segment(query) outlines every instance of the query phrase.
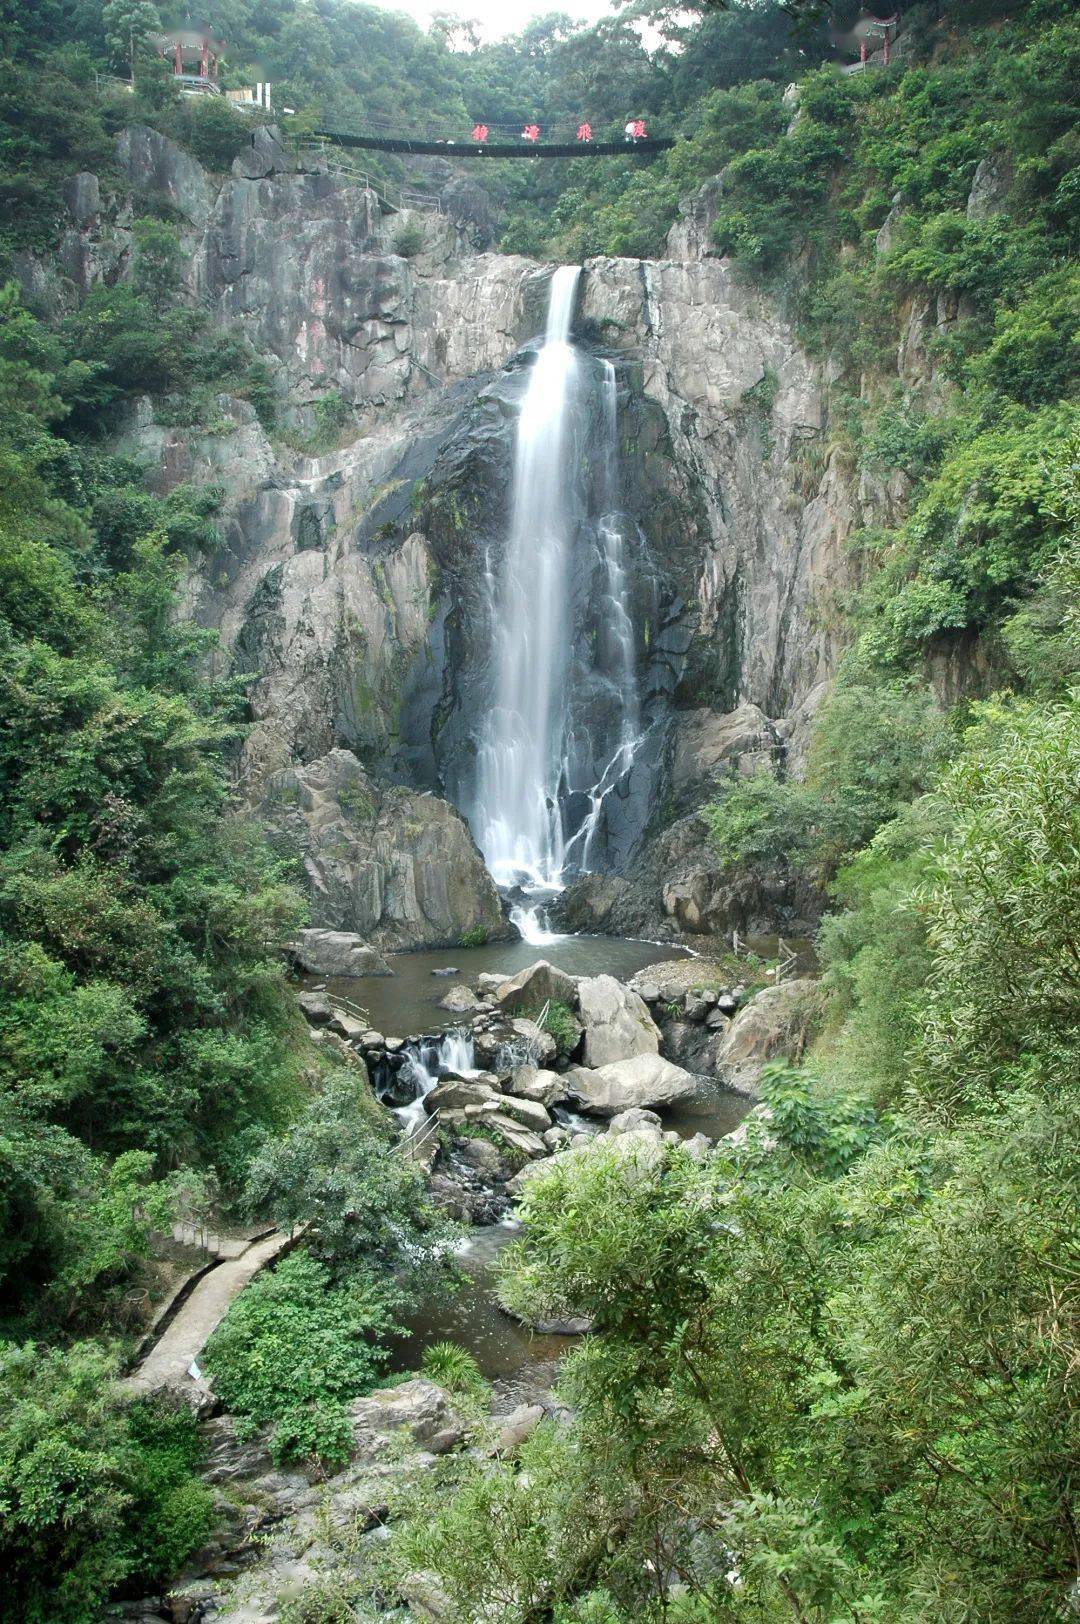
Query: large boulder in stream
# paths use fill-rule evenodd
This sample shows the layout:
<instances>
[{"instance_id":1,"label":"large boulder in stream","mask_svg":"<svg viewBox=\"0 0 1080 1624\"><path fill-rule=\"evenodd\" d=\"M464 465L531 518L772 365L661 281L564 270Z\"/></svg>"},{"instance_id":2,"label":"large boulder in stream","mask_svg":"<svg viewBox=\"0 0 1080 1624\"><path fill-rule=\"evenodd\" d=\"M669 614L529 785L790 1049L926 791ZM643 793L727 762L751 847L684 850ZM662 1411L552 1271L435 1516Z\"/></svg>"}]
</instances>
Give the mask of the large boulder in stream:
<instances>
[{"instance_id":1,"label":"large boulder in stream","mask_svg":"<svg viewBox=\"0 0 1080 1624\"><path fill-rule=\"evenodd\" d=\"M565 1075L571 1098L585 1111L602 1117L614 1117L635 1107L646 1109L661 1108L689 1101L697 1091L698 1081L693 1075L652 1053L644 1053L591 1070L574 1066Z\"/></svg>"},{"instance_id":2,"label":"large boulder in stream","mask_svg":"<svg viewBox=\"0 0 1080 1624\"><path fill-rule=\"evenodd\" d=\"M424 1098L424 1108L429 1115L446 1110L464 1111L469 1106L484 1106L490 1102L495 1109L501 1100L501 1094L491 1083L479 1080L449 1078L439 1082Z\"/></svg>"},{"instance_id":3,"label":"large boulder in stream","mask_svg":"<svg viewBox=\"0 0 1080 1624\"><path fill-rule=\"evenodd\" d=\"M394 974L382 954L353 932L309 928L298 931L293 946L293 956L300 968L307 972L329 977L356 977L372 975L388 976Z\"/></svg>"},{"instance_id":4,"label":"large boulder in stream","mask_svg":"<svg viewBox=\"0 0 1080 1624\"><path fill-rule=\"evenodd\" d=\"M565 1100L567 1096L566 1082L561 1075L553 1071L532 1066L523 1066L514 1071L506 1086L507 1092L523 1099L535 1101L548 1108Z\"/></svg>"},{"instance_id":5,"label":"large boulder in stream","mask_svg":"<svg viewBox=\"0 0 1080 1624\"><path fill-rule=\"evenodd\" d=\"M772 1059L798 1060L803 1053L820 1000L820 983L805 977L763 989L739 1011L724 1033L717 1058L717 1074L725 1086L753 1098L757 1097L759 1080L764 1066Z\"/></svg>"},{"instance_id":6,"label":"large boulder in stream","mask_svg":"<svg viewBox=\"0 0 1080 1624\"><path fill-rule=\"evenodd\" d=\"M574 978L544 960L539 960L500 984L495 991L495 1001L503 1012L510 1014L532 1011L538 1013L545 1003L558 1002L573 1008L577 1002L577 984Z\"/></svg>"},{"instance_id":7,"label":"large boulder in stream","mask_svg":"<svg viewBox=\"0 0 1080 1624\"><path fill-rule=\"evenodd\" d=\"M580 1016L585 1032L583 1056L585 1067L601 1067L642 1055L657 1055L661 1035L641 997L609 975L581 978L577 986Z\"/></svg>"},{"instance_id":8,"label":"large boulder in stream","mask_svg":"<svg viewBox=\"0 0 1080 1624\"><path fill-rule=\"evenodd\" d=\"M271 775L260 808L280 851L301 858L314 926L358 933L366 942L385 950L457 945L467 932L482 931L490 938L508 938L514 931L503 918L499 896L463 818L451 805L433 795L383 785L370 778L352 752L336 748L318 760Z\"/></svg>"}]
</instances>

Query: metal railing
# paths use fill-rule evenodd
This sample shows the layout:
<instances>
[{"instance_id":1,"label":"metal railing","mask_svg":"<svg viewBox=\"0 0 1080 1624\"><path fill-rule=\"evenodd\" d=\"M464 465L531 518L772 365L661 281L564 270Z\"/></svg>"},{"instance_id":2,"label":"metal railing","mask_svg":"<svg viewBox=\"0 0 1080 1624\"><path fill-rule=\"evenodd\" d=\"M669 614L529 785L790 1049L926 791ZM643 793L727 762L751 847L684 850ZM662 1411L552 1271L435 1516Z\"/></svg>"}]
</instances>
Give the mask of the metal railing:
<instances>
[{"instance_id":1,"label":"metal railing","mask_svg":"<svg viewBox=\"0 0 1080 1624\"><path fill-rule=\"evenodd\" d=\"M775 968L771 973L774 984L779 984L798 964L798 953L786 943L782 937L777 936L777 962ZM732 931L732 951L735 956L750 956L754 951L746 941L742 938L737 930Z\"/></svg>"},{"instance_id":2,"label":"metal railing","mask_svg":"<svg viewBox=\"0 0 1080 1624\"><path fill-rule=\"evenodd\" d=\"M414 1159L421 1147L427 1143L439 1128L440 1112L437 1108L427 1119L423 1126L416 1132L401 1140L393 1148L407 1159Z\"/></svg>"},{"instance_id":3,"label":"metal railing","mask_svg":"<svg viewBox=\"0 0 1080 1624\"><path fill-rule=\"evenodd\" d=\"M444 212L441 200L438 196L424 192L414 187L395 187L387 181L374 177L344 150L322 140L307 138L300 142L300 150L318 153L326 162L328 171L339 175L372 192L386 212L397 213L407 210L432 212L441 216Z\"/></svg>"},{"instance_id":4,"label":"metal railing","mask_svg":"<svg viewBox=\"0 0 1080 1624\"><path fill-rule=\"evenodd\" d=\"M327 996L326 1003L336 1012L346 1014L368 1026L370 1025L370 1017L368 1011L351 999L331 992Z\"/></svg>"}]
</instances>

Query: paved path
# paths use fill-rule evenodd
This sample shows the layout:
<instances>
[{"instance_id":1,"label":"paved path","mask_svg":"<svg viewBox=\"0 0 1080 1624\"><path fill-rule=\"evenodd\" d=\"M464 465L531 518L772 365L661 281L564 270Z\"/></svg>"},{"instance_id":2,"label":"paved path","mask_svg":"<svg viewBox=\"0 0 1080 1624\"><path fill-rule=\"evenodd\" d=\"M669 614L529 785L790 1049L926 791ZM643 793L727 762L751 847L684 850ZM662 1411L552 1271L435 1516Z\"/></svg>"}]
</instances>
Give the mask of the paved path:
<instances>
[{"instance_id":1,"label":"paved path","mask_svg":"<svg viewBox=\"0 0 1080 1624\"><path fill-rule=\"evenodd\" d=\"M271 1235L252 1243L239 1256L222 1261L201 1279L160 1338L138 1367L121 1385L128 1391L137 1394L147 1393L165 1386L198 1386L189 1374L189 1369L232 1304L252 1278L288 1245L290 1237L286 1232L276 1231Z\"/></svg>"}]
</instances>

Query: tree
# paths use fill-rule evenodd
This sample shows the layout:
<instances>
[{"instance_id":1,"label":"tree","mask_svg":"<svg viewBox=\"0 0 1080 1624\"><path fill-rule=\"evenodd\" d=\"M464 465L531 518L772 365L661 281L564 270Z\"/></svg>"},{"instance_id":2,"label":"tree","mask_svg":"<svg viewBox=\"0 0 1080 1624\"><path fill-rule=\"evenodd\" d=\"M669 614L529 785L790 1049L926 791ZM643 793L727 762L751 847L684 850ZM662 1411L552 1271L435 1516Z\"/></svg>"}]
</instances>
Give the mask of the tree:
<instances>
[{"instance_id":1,"label":"tree","mask_svg":"<svg viewBox=\"0 0 1080 1624\"><path fill-rule=\"evenodd\" d=\"M1042 709L1026 705L988 704L941 791L954 828L929 879L929 940L936 964L927 1004L920 1085L930 1108L952 1114L1015 1087L1067 1085L1080 1044L1080 884L1080 696Z\"/></svg>"},{"instance_id":2,"label":"tree","mask_svg":"<svg viewBox=\"0 0 1080 1624\"><path fill-rule=\"evenodd\" d=\"M106 0L102 13L106 41L114 60L127 66L131 80L135 81L137 64L150 54L150 36L161 28L161 21L157 6L150 0Z\"/></svg>"},{"instance_id":3,"label":"tree","mask_svg":"<svg viewBox=\"0 0 1080 1624\"><path fill-rule=\"evenodd\" d=\"M107 1590L124 1574L116 1545L129 1499L123 1461L125 1434L122 1417L110 1394L116 1363L110 1354L90 1343L78 1343L67 1351L7 1343L0 1348L0 1612L31 1624L49 1624L49 1620L83 1624Z\"/></svg>"},{"instance_id":4,"label":"tree","mask_svg":"<svg viewBox=\"0 0 1080 1624\"><path fill-rule=\"evenodd\" d=\"M314 1255L344 1272L359 1264L395 1275L409 1289L442 1273L444 1246L452 1230L431 1205L422 1176L375 1132L363 1109L362 1086L355 1072L333 1073L317 1096L282 1136L269 1142L252 1163L246 1188L249 1202L255 1211L270 1211L279 1225L290 1229L309 1224L308 1243Z\"/></svg>"},{"instance_id":5,"label":"tree","mask_svg":"<svg viewBox=\"0 0 1080 1624\"><path fill-rule=\"evenodd\" d=\"M208 1343L203 1359L223 1402L253 1426L275 1422L273 1448L275 1459L315 1457L341 1465L348 1459L351 1440L343 1408L344 1402L371 1388L387 1357L377 1340L394 1329L386 1291L372 1270L361 1277L355 1271L344 1286L334 1286L329 1268L302 1250L282 1260L274 1271L263 1275L244 1292Z\"/></svg>"}]
</instances>

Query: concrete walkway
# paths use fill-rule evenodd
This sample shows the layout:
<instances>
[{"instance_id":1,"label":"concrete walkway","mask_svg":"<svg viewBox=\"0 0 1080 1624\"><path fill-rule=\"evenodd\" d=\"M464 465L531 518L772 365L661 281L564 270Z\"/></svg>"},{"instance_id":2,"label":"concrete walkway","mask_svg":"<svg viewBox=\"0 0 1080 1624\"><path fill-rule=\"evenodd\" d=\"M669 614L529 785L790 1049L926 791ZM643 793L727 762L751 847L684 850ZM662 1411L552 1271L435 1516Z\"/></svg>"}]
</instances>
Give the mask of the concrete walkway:
<instances>
[{"instance_id":1,"label":"concrete walkway","mask_svg":"<svg viewBox=\"0 0 1080 1624\"><path fill-rule=\"evenodd\" d=\"M276 1231L270 1235L249 1245L239 1256L227 1259L212 1269L201 1279L160 1338L136 1369L120 1386L137 1397L170 1385L197 1390L203 1385L189 1374L189 1369L234 1301L253 1277L288 1245L291 1237L287 1233Z\"/></svg>"}]
</instances>

